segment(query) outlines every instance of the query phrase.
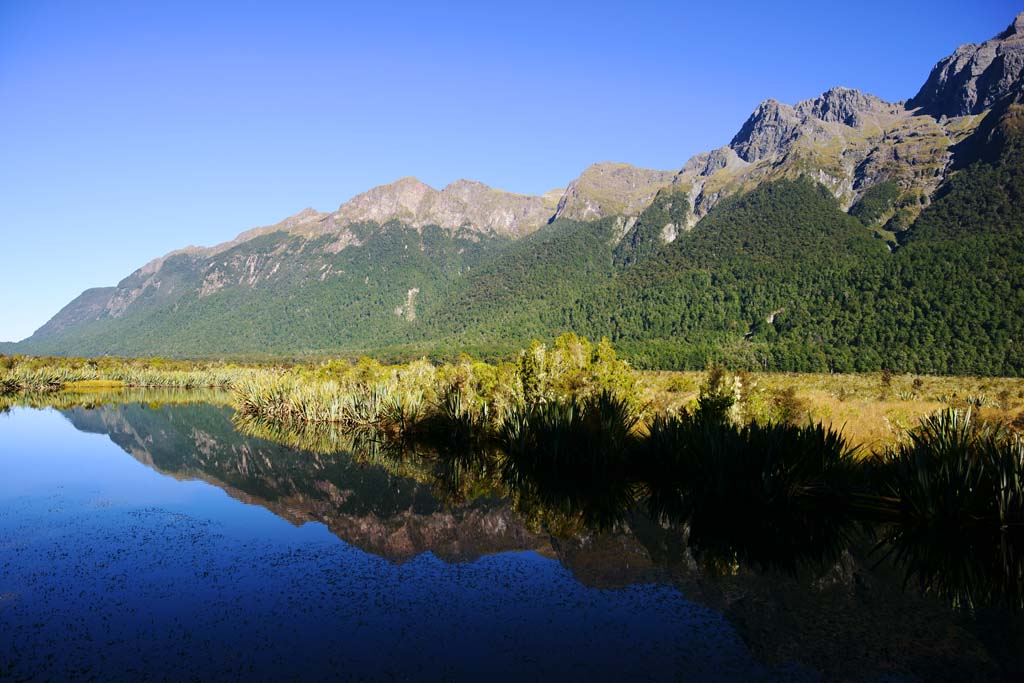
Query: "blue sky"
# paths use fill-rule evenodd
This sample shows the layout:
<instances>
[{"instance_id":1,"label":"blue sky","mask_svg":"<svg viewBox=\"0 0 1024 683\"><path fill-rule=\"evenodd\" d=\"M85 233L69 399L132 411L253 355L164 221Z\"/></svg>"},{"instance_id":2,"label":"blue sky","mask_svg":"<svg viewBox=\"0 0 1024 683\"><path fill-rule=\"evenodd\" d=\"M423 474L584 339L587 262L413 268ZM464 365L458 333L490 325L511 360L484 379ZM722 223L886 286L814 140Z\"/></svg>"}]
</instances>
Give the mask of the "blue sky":
<instances>
[{"instance_id":1,"label":"blue sky","mask_svg":"<svg viewBox=\"0 0 1024 683\"><path fill-rule=\"evenodd\" d=\"M113 284L150 259L187 244L217 244L252 226L269 224L309 206L330 211L361 190L411 174L438 188L463 176L512 191L536 193L565 185L590 163L612 159L665 170L678 168L694 153L726 144L758 102L769 97L792 103L838 85L856 87L890 100L907 99L917 92L934 63L961 43L982 41L1001 31L1024 6L1011 2L742 2L378 3L313 2L241 3L60 2L0 0L0 236L3 242L1 340L23 339L85 288Z\"/></svg>"}]
</instances>

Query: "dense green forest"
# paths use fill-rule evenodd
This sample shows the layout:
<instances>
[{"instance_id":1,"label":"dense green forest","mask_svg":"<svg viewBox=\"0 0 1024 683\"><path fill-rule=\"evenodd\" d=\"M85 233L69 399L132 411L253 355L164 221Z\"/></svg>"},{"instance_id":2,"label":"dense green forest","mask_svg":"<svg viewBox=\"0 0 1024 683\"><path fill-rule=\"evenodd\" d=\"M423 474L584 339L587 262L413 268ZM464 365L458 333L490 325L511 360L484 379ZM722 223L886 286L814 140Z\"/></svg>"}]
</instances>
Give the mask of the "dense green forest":
<instances>
[{"instance_id":1,"label":"dense green forest","mask_svg":"<svg viewBox=\"0 0 1024 683\"><path fill-rule=\"evenodd\" d=\"M713 360L751 369L848 372L887 369L926 373L1018 375L1024 370L1024 325L1019 314L1024 308L1024 134L1020 106L1012 106L996 113L997 125L978 133L987 137L983 158L956 173L893 248L866 228L892 207L892 186L885 182L848 215L824 189L807 178L764 184L748 194L724 201L692 231L667 245L637 249L643 238L628 243L638 258L614 258L610 276L592 280L549 330L570 329L592 337L608 336L639 367L696 368ZM657 200L649 211L660 213L649 225L670 219ZM633 238L642 235L646 216L641 216Z\"/></svg>"},{"instance_id":2,"label":"dense green forest","mask_svg":"<svg viewBox=\"0 0 1024 683\"><path fill-rule=\"evenodd\" d=\"M137 300L123 317L90 322L75 328L72 341L59 334L34 340L29 351L41 354L106 355L162 355L174 357L236 356L289 353L298 355L324 353L342 348L375 347L394 342L415 326L415 311L428 302L446 297L449 285L487 253L505 247L509 241L494 237L478 239L429 227L420 232L394 222L383 225L352 225L361 245L333 253L328 247L333 238L328 236L307 240L281 232L264 235L238 245L212 259L197 260L185 254L171 257L163 265L161 287L142 290L152 301ZM256 267L274 262L275 255L279 262L287 258L287 267L253 286L227 286L207 294L194 286L214 276L229 283L243 282ZM418 290L408 311L395 312L396 307L404 305L413 289ZM182 296L167 295L177 287L185 291Z\"/></svg>"},{"instance_id":3,"label":"dense green forest","mask_svg":"<svg viewBox=\"0 0 1024 683\"><path fill-rule=\"evenodd\" d=\"M766 184L748 194L728 200L694 229L649 258L645 266L629 269L593 297L578 300L565 309L565 323L590 335L608 335L614 342L632 342L625 345L646 366L700 366L713 356L725 355L732 364L788 369L817 367L822 360L804 338L822 339L824 324L832 324L843 308L837 306L852 289L867 263L881 268L888 256L884 244L872 238L862 225L842 212L825 190L807 179ZM662 339L662 344L637 343Z\"/></svg>"},{"instance_id":4,"label":"dense green forest","mask_svg":"<svg viewBox=\"0 0 1024 683\"><path fill-rule=\"evenodd\" d=\"M882 369L927 373L1016 375L1024 371L1023 330L1019 312L1024 309L1024 200L1024 165L1018 108L1009 108L987 135L989 155L956 173L895 246L885 243L869 227L893 209L893 183L881 183L847 214L823 187L806 178L764 184L750 193L725 200L692 231L665 245L657 237L657 228L672 220L685 198L661 194L617 247L609 238L611 224L567 225L545 234L544 249L523 243L523 257L506 267L523 269L517 281L494 266L485 277L469 275L460 289L474 294L448 301L432 332L463 325L485 339L518 340L570 330L596 338L608 336L637 366L655 368L701 368L711 360L753 369L851 372ZM517 310L513 293L492 284L497 273L497 282L514 282L525 291L556 291L560 306L543 297L525 297ZM460 339L467 348L482 349L469 334ZM529 270L530 257L547 267ZM519 320L501 317L511 310L518 312Z\"/></svg>"}]
</instances>

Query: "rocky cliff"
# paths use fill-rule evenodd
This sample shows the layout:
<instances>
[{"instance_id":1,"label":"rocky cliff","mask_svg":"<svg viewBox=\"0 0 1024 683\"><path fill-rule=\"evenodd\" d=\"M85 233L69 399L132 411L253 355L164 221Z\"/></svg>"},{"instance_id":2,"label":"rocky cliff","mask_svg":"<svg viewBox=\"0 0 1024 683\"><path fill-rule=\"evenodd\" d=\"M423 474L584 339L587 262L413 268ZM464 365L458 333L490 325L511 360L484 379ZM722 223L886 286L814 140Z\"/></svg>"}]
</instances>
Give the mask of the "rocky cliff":
<instances>
[{"instance_id":1,"label":"rocky cliff","mask_svg":"<svg viewBox=\"0 0 1024 683\"><path fill-rule=\"evenodd\" d=\"M918 93L907 103L907 107L937 117L956 117L980 114L1015 89L1019 90L1024 69L1024 12L1018 14L1008 28L997 36L980 44L967 44L960 47L952 54L939 61Z\"/></svg>"},{"instance_id":2,"label":"rocky cliff","mask_svg":"<svg viewBox=\"0 0 1024 683\"><path fill-rule=\"evenodd\" d=\"M900 186L900 202L913 203L915 212L925 205L945 177L952 158L952 148L972 133L979 121L976 117L940 120L908 110L901 103L890 103L851 88L836 87L815 98L789 105L772 100L761 102L727 146L695 156L685 164L672 183L688 195L692 209L689 226L694 225L723 198L750 189L765 181L809 175L830 190L844 208L849 208L875 184L889 180Z\"/></svg>"}]
</instances>

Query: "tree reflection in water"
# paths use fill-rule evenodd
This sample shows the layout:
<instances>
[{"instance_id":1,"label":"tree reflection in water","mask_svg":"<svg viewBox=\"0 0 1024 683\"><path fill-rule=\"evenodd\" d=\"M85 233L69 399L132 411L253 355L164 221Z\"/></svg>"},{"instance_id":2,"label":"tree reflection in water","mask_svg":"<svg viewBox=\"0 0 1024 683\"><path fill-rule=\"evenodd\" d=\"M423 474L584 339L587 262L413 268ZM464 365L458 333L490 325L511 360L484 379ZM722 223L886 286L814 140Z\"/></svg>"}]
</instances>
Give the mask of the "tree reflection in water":
<instances>
[{"instance_id":1,"label":"tree reflection in water","mask_svg":"<svg viewBox=\"0 0 1024 683\"><path fill-rule=\"evenodd\" d=\"M1002 482L1020 474L1019 441L976 429L958 459L965 471L952 468L953 457L926 466L920 451L917 465L907 470L908 455L897 450L878 458L861 458L839 433L818 425L749 425L738 428L722 421L687 415L655 419L640 439L635 416L625 405L597 398L588 405L560 402L510 416L494 439L473 439L465 429L454 434L437 425L414 438L368 429L346 431L327 425L282 425L247 416L235 418L241 432L314 452L347 452L363 462L417 479L447 503L460 503L486 497L507 499L532 528L563 534L608 530L643 516L656 528L672 532L701 565L713 572L733 572L742 569L821 572L836 564L849 548L872 547L872 562L890 562L902 572L905 582L961 608L1006 607L1024 609L1024 536L1016 520L1021 508ZM923 473L934 470L948 477L1002 477L997 482L974 481L975 489L998 490L1002 507L972 511L955 508L963 503L943 490L920 491ZM922 499L936 498L964 519L923 511ZM991 466L985 475L977 475L976 452L987 449ZM918 451L926 445L918 432Z\"/></svg>"}]
</instances>

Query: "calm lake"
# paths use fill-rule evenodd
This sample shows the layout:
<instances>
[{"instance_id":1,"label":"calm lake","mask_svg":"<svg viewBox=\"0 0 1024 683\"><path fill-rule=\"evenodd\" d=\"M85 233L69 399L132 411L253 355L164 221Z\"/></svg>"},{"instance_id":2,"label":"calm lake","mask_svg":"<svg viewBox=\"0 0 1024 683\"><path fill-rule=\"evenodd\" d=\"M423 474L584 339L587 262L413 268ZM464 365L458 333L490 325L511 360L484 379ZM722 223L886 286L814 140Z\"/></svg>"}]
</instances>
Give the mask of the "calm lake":
<instances>
[{"instance_id":1,"label":"calm lake","mask_svg":"<svg viewBox=\"0 0 1024 683\"><path fill-rule=\"evenodd\" d=\"M331 449L297 450L240 432L224 401L170 404L156 392L127 402L61 409L14 407L0 419L0 680L396 680L977 681L1013 679L1022 670L1022 622L1011 609L963 609L904 585L904 575L871 553L871 542L852 547L830 565L782 571L702 559L687 547L685 534L635 512L622 524L598 531L523 512L514 495L473 494L471 482L454 494L445 479L418 460Z\"/></svg>"}]
</instances>

